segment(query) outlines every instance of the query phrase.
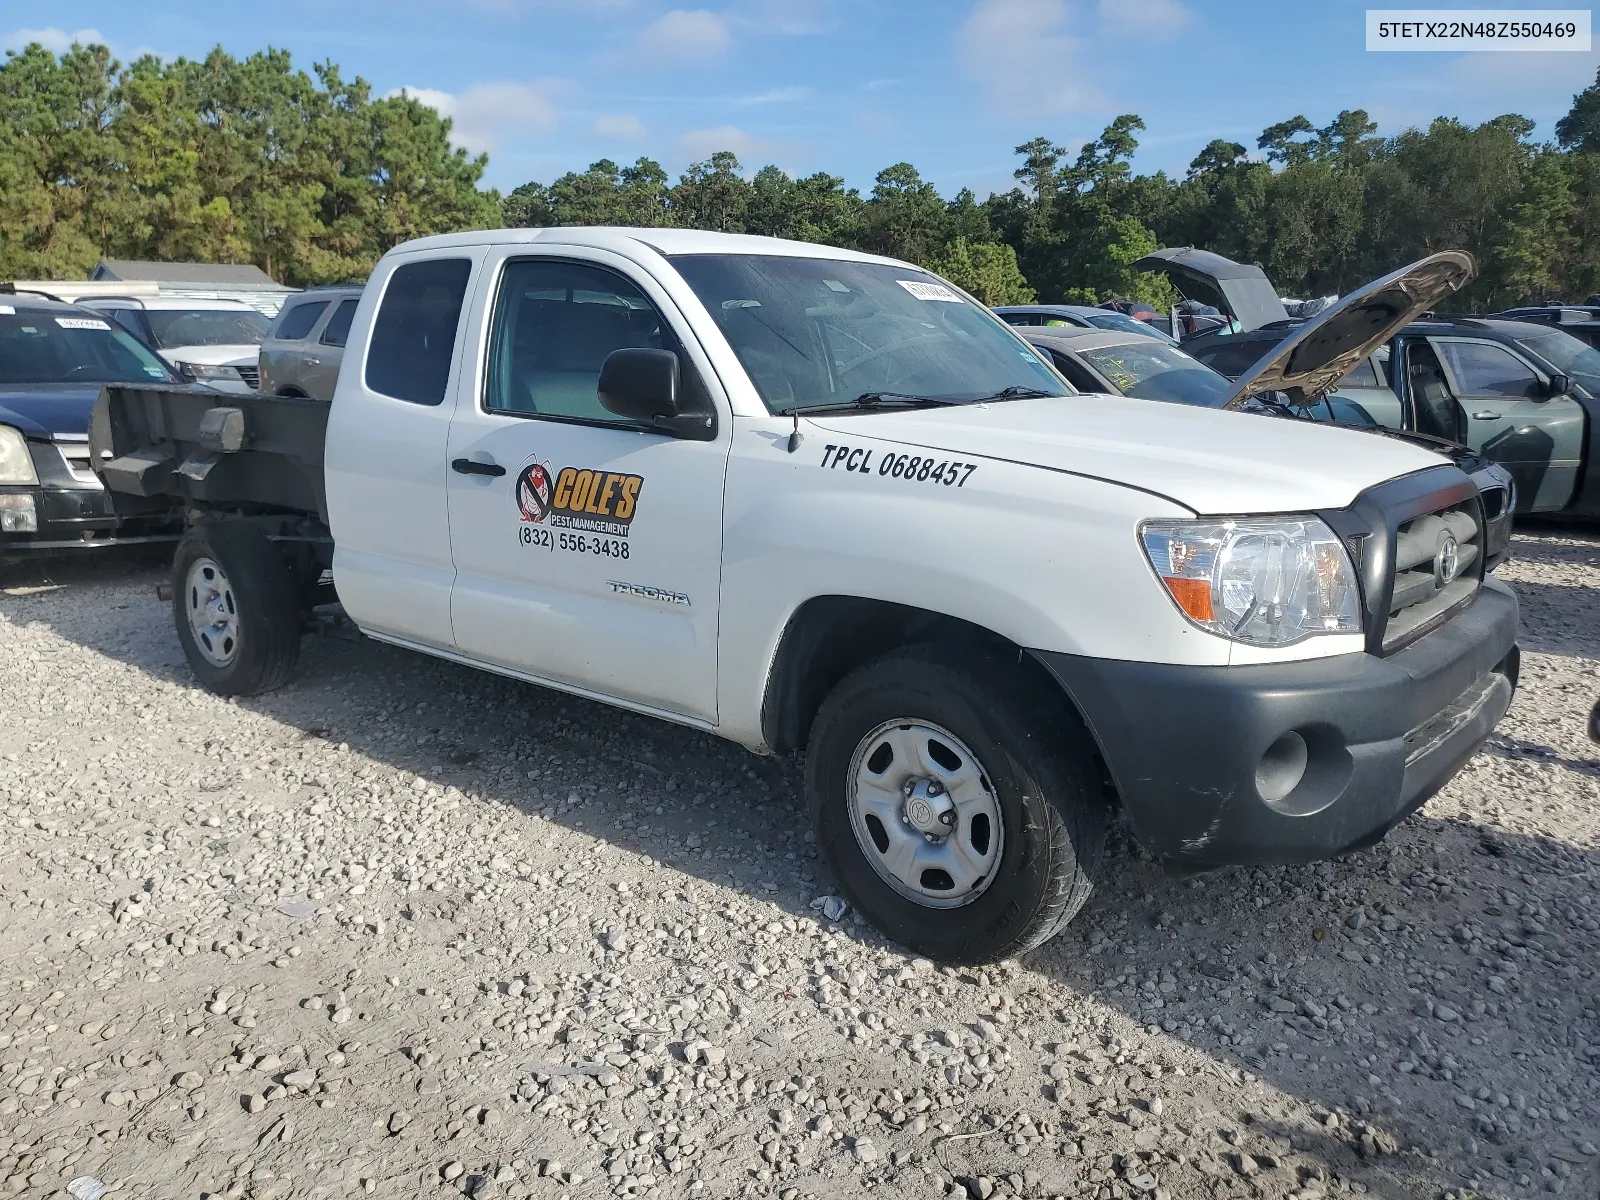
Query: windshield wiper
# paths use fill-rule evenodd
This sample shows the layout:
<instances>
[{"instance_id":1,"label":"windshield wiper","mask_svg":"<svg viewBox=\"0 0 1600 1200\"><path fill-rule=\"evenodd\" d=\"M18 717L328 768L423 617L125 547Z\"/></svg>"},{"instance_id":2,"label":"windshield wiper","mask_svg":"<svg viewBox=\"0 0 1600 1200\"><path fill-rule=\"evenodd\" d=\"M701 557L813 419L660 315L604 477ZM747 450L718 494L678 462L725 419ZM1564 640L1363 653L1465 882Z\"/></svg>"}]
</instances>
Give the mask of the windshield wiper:
<instances>
[{"instance_id":1,"label":"windshield wiper","mask_svg":"<svg viewBox=\"0 0 1600 1200\"><path fill-rule=\"evenodd\" d=\"M887 409L937 407L965 404L966 401L887 391L872 391L863 393L848 402L830 402L782 410L784 415L801 415L883 410Z\"/></svg>"},{"instance_id":2,"label":"windshield wiper","mask_svg":"<svg viewBox=\"0 0 1600 1200\"><path fill-rule=\"evenodd\" d=\"M1022 385L1011 385L993 394L979 398L971 403L980 403L1018 399L1051 397L1057 394Z\"/></svg>"}]
</instances>

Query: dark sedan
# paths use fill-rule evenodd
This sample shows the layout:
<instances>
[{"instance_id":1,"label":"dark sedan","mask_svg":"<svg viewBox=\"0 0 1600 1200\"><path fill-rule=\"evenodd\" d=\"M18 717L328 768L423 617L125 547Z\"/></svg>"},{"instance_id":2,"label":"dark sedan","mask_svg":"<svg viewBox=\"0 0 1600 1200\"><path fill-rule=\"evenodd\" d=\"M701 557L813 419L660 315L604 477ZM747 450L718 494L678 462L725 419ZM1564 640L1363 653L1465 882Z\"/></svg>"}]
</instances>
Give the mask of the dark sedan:
<instances>
[{"instance_id":1,"label":"dark sedan","mask_svg":"<svg viewBox=\"0 0 1600 1200\"><path fill-rule=\"evenodd\" d=\"M27 294L0 293L0 556L166 539L180 531L177 516L167 505L153 506L149 513L119 519L90 460L87 423L104 383L154 383L177 387L182 383L155 353L93 311Z\"/></svg>"}]
</instances>

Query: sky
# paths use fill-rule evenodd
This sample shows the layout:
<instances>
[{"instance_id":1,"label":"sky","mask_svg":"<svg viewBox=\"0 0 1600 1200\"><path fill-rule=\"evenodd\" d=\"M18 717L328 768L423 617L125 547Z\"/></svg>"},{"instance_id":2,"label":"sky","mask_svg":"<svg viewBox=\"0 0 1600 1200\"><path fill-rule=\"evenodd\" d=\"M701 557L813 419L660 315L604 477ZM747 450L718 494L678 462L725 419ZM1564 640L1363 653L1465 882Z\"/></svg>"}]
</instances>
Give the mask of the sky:
<instances>
[{"instance_id":1,"label":"sky","mask_svg":"<svg viewBox=\"0 0 1600 1200\"><path fill-rule=\"evenodd\" d=\"M1320 126L1344 108L1365 108L1387 135L1447 114L1472 124L1514 111L1538 122L1537 137L1548 138L1578 91L1595 80L1600 53L1367 53L1363 4L1333 0L825 0L282 0L247 4L214 0L0 0L0 49L39 41L59 52L75 40L105 42L123 62L145 53L198 58L218 43L237 57L270 46L287 49L303 68L326 59L369 81L378 95L404 88L454 119L456 143L491 156L484 183L507 190L531 179L546 182L601 158L654 157L673 175L719 148L735 151L748 172L771 161L794 175L827 170L866 192L883 166L910 161L947 196L967 186L981 196L1013 187L1014 147L1039 135L1075 150L1119 113L1136 112L1147 124L1134 166L1181 175L1198 149L1217 136L1253 147L1262 128L1302 112Z\"/></svg>"}]
</instances>

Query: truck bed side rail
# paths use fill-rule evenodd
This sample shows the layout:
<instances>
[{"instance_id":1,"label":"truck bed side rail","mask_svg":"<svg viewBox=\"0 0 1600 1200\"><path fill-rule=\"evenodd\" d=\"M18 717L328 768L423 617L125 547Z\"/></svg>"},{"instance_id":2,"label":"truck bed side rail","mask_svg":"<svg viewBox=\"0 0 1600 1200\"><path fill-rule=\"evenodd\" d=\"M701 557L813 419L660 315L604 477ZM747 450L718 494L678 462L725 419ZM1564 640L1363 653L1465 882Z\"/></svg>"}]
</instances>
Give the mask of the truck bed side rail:
<instances>
[{"instance_id":1,"label":"truck bed side rail","mask_svg":"<svg viewBox=\"0 0 1600 1200\"><path fill-rule=\"evenodd\" d=\"M323 460L329 404L323 401L278 396L221 394L207 389L112 384L103 389L90 422L91 459L109 491L126 496L176 498L190 505L256 511L292 511L327 520Z\"/></svg>"}]
</instances>

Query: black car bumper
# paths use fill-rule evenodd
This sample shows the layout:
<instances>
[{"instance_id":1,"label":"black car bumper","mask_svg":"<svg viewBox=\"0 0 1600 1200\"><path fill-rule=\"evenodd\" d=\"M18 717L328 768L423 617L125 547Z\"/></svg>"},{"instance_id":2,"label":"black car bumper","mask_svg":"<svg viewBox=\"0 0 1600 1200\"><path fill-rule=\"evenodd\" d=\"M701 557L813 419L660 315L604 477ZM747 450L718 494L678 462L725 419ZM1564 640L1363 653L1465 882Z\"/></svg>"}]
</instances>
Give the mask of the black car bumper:
<instances>
[{"instance_id":1,"label":"black car bumper","mask_svg":"<svg viewBox=\"0 0 1600 1200\"><path fill-rule=\"evenodd\" d=\"M1438 629L1385 658L1367 652L1267 666L1201 667L1125 662L1048 653L1036 654L1076 702L1101 750L1139 840L1152 852L1179 869L1315 861L1373 844L1444 785L1487 738L1510 704L1517 678L1517 601L1509 587L1488 578L1471 604Z\"/></svg>"},{"instance_id":2,"label":"black car bumper","mask_svg":"<svg viewBox=\"0 0 1600 1200\"><path fill-rule=\"evenodd\" d=\"M112 509L107 493L100 489L35 486L0 486L0 496L29 496L32 506L24 504L21 511L32 513L33 530L0 530L0 555L62 551L176 540L182 531L181 513L173 512L130 517L119 516Z\"/></svg>"}]
</instances>

